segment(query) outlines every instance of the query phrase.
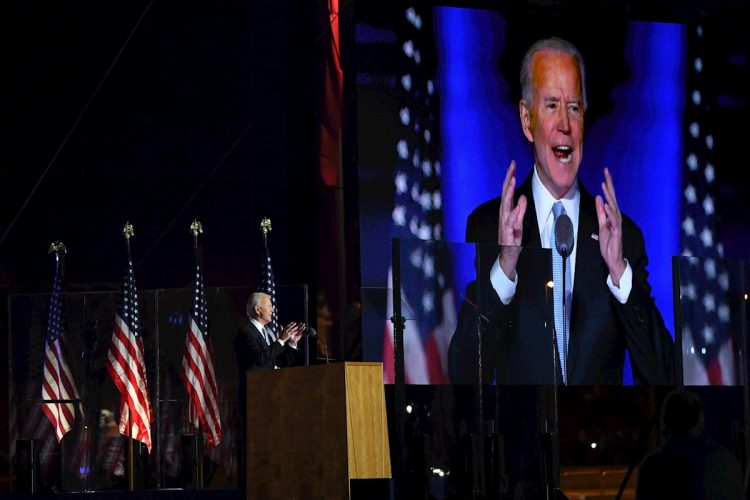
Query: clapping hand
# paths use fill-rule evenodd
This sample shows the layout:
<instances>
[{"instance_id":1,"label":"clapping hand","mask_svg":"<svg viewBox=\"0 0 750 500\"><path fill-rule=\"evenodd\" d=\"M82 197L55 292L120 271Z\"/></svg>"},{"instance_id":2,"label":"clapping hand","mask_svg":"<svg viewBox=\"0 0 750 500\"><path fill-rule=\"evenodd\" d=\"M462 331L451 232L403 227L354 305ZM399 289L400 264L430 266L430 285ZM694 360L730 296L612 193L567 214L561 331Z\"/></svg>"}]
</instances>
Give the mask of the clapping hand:
<instances>
[{"instance_id":1,"label":"clapping hand","mask_svg":"<svg viewBox=\"0 0 750 500\"><path fill-rule=\"evenodd\" d=\"M290 341L294 346L298 342L305 330L306 326L302 323L291 322L282 328L279 338L284 341Z\"/></svg>"}]
</instances>

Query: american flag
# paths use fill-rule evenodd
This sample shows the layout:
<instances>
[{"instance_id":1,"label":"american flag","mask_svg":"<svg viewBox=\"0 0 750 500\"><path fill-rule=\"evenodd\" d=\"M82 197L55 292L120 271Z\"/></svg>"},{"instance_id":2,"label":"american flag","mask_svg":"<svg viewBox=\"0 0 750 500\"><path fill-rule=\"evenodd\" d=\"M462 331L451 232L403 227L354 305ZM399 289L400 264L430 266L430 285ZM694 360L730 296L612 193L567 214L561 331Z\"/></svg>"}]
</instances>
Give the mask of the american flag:
<instances>
[{"instance_id":1,"label":"american flag","mask_svg":"<svg viewBox=\"0 0 750 500\"><path fill-rule=\"evenodd\" d=\"M64 247L59 247L52 250L55 255L56 267L53 288L51 295L45 347L45 355L42 378L42 400L79 400L79 395L68 362L68 352L63 336L63 330L62 307L60 298L63 267L62 263ZM76 406L71 402L44 403L42 409L53 426L59 443L66 433L71 430L76 417Z\"/></svg>"},{"instance_id":2,"label":"american flag","mask_svg":"<svg viewBox=\"0 0 750 500\"><path fill-rule=\"evenodd\" d=\"M278 332L278 317L276 307L276 298L275 281L273 272L271 259L265 234L264 233L263 252L263 259L261 265L261 274L260 285L258 291L268 294L270 296L273 309L272 319L269 326L274 333Z\"/></svg>"},{"instance_id":3,"label":"american flag","mask_svg":"<svg viewBox=\"0 0 750 500\"><path fill-rule=\"evenodd\" d=\"M412 6L404 10L406 28L398 34L402 72L395 80L404 101L396 119L402 133L395 146L393 229L396 236L402 239L401 288L402 302L407 309L403 314L406 318L404 337L405 376L407 383L428 384L447 383L447 353L451 337L455 329L456 315L453 293L448 283L446 251L444 244L437 241L442 239L442 204L440 175L437 95L435 85L435 62L425 60L423 54L432 53L427 44L434 44L430 20ZM386 324L383 350L384 374L386 382L393 383L395 378L393 360L393 325L389 320ZM392 276L389 270L388 283L388 318L392 317Z\"/></svg>"},{"instance_id":4,"label":"american flag","mask_svg":"<svg viewBox=\"0 0 750 500\"><path fill-rule=\"evenodd\" d=\"M43 403L37 404L37 397L44 364L42 358L44 354L43 344L46 340L41 318L42 312L38 301L35 301L31 316L29 335L29 356L27 360L29 372L25 372L27 383L23 395L23 399L11 409L16 412L15 419L16 438L25 439L33 438L39 442L39 462L41 466L40 475L43 480L52 475L54 453L60 449L56 442L55 429L45 415ZM22 404L30 401L32 405L28 412L22 411ZM11 440L11 458L15 457L15 440Z\"/></svg>"},{"instance_id":5,"label":"american flag","mask_svg":"<svg viewBox=\"0 0 750 500\"><path fill-rule=\"evenodd\" d=\"M212 343L208 333L207 303L204 290L203 279L200 263L197 258L192 303L188 330L182 364L182 376L185 386L190 398L189 409L191 423L197 428L201 426L208 439L209 445L216 446L221 442L222 434L216 379L214 371Z\"/></svg>"},{"instance_id":6,"label":"american flag","mask_svg":"<svg viewBox=\"0 0 750 500\"><path fill-rule=\"evenodd\" d=\"M145 444L150 452L152 447L151 432L152 411L147 382L143 343L140 333L138 300L132 260L128 254L128 266L122 285L112 338L108 354L107 369L121 396L119 429L121 433Z\"/></svg>"},{"instance_id":7,"label":"american flag","mask_svg":"<svg viewBox=\"0 0 750 500\"><path fill-rule=\"evenodd\" d=\"M692 27L688 39L688 102L685 115L687 132L685 136L686 161L683 176L683 197L681 233L682 255L693 258L681 259L680 274L682 305L682 322L684 383L690 385L729 385L737 383L734 345L730 331L730 309L728 303L729 277L723 259L723 249L718 237L718 222L716 214L717 187L715 180L715 168L712 163L713 137L707 128L710 96L704 91L707 75L703 57L703 28L699 25Z\"/></svg>"}]
</instances>

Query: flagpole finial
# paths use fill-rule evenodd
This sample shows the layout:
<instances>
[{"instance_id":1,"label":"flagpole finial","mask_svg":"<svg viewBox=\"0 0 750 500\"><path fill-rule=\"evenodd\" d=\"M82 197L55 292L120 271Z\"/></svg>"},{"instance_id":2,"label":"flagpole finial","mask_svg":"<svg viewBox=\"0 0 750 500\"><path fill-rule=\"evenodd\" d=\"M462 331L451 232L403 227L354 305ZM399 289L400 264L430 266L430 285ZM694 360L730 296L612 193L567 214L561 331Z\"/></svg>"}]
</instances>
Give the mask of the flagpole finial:
<instances>
[{"instance_id":1,"label":"flagpole finial","mask_svg":"<svg viewBox=\"0 0 750 500\"><path fill-rule=\"evenodd\" d=\"M263 239L265 245L267 241L267 233L271 231L272 230L272 226L271 221L268 217L265 217L261 220L260 227L263 234Z\"/></svg>"},{"instance_id":2,"label":"flagpole finial","mask_svg":"<svg viewBox=\"0 0 750 500\"><path fill-rule=\"evenodd\" d=\"M123 234L125 238L129 241L130 238L134 236L134 230L132 225L128 222L127 221L125 225L123 228Z\"/></svg>"},{"instance_id":3,"label":"flagpole finial","mask_svg":"<svg viewBox=\"0 0 750 500\"><path fill-rule=\"evenodd\" d=\"M193 235L194 239L194 246L196 253L198 250L198 235L203 233L202 223L196 219L190 224L190 230ZM196 258L198 258L197 253L196 254Z\"/></svg>"},{"instance_id":4,"label":"flagpole finial","mask_svg":"<svg viewBox=\"0 0 750 500\"><path fill-rule=\"evenodd\" d=\"M66 248L63 242L57 241L50 243L50 245L48 251L49 254L61 252L62 253L66 253Z\"/></svg>"},{"instance_id":5,"label":"flagpole finial","mask_svg":"<svg viewBox=\"0 0 750 500\"><path fill-rule=\"evenodd\" d=\"M270 219L266 217L264 217L261 221L260 226L262 233L263 231L264 237L269 232L272 230L272 224Z\"/></svg>"},{"instance_id":6,"label":"flagpole finial","mask_svg":"<svg viewBox=\"0 0 750 500\"><path fill-rule=\"evenodd\" d=\"M195 219L190 226L190 230L193 235L197 238L198 234L202 234L203 230L201 222L196 219Z\"/></svg>"}]
</instances>

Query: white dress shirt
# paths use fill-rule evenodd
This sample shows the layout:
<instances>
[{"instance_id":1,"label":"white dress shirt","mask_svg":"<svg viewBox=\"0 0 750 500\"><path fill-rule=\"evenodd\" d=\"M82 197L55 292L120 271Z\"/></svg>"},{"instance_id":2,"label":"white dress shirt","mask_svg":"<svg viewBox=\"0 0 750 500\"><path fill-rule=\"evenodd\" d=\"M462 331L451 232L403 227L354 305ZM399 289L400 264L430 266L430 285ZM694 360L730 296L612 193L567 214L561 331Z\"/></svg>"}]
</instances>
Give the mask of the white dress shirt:
<instances>
[{"instance_id":1,"label":"white dress shirt","mask_svg":"<svg viewBox=\"0 0 750 500\"><path fill-rule=\"evenodd\" d=\"M553 197L542 183L539 177L535 166L532 177L532 191L537 218L541 244L543 248L550 248L550 235L554 218L552 210L553 205L557 200ZM490 275L490 282L503 304L508 305L514 296L519 277L517 272L515 280L510 280L499 265L499 259L495 259ZM575 235L578 235L578 229L580 198L577 179L569 192L560 200L563 204L566 214L570 217ZM626 258L626 268L620 280L619 288L614 285L610 275L607 279L607 284L611 292L620 303L624 304L628 299L632 286L632 270ZM571 275L571 291L575 282L575 270L578 245L574 245L569 260Z\"/></svg>"}]
</instances>

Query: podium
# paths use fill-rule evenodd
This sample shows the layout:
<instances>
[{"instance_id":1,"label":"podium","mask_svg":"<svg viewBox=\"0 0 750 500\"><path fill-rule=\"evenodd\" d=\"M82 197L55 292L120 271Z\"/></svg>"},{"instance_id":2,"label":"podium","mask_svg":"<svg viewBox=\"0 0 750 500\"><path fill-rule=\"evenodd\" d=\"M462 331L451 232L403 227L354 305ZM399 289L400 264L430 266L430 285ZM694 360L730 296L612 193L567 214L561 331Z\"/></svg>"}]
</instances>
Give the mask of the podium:
<instances>
[{"instance_id":1,"label":"podium","mask_svg":"<svg viewBox=\"0 0 750 500\"><path fill-rule=\"evenodd\" d=\"M382 363L347 362L247 373L247 445L246 449L247 479L247 498L349 498L351 479L391 478L388 432L383 382Z\"/></svg>"}]
</instances>

